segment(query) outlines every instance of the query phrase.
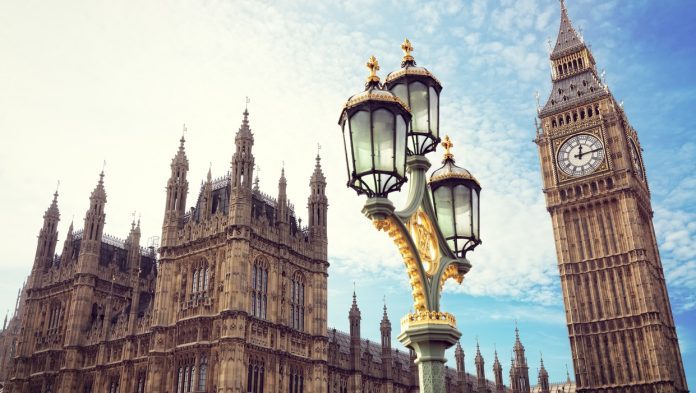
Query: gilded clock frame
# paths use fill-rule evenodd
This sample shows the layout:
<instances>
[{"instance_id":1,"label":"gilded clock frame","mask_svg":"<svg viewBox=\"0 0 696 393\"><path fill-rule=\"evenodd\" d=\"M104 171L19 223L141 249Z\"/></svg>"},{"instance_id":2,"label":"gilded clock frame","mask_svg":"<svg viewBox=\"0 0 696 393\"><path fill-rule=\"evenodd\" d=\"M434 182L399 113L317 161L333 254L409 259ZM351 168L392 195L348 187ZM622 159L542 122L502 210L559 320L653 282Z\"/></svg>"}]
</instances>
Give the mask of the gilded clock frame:
<instances>
[{"instance_id":1,"label":"gilded clock frame","mask_svg":"<svg viewBox=\"0 0 696 393\"><path fill-rule=\"evenodd\" d=\"M608 172L611 168L610 159L610 155L607 150L606 137L606 132L604 126L599 122L591 122L594 124L587 124L586 127L574 127L571 132L561 133L551 140L551 149L553 156L553 171L556 183L560 185L576 181ZM558 154L561 147L566 141L580 134L587 134L595 137L601 142L605 152L604 158L597 168L589 174L575 177L568 175L559 169Z\"/></svg>"}]
</instances>

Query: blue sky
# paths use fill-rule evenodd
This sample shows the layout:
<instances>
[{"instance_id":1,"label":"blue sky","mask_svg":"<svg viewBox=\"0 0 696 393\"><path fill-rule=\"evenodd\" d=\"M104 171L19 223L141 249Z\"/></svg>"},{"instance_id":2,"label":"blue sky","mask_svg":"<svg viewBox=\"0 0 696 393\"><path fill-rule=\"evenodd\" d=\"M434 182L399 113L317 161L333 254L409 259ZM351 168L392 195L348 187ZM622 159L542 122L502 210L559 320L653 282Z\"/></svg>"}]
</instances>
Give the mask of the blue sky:
<instances>
[{"instance_id":1,"label":"blue sky","mask_svg":"<svg viewBox=\"0 0 696 393\"><path fill-rule=\"evenodd\" d=\"M103 160L107 160L107 232L125 238L134 209L142 214L144 238L159 235L168 164L177 147L182 123L186 123L192 186L212 167L214 177L227 171L246 95L251 97L250 112L262 188L274 196L281 167L285 163L289 195L302 216L317 142L320 146L328 182L330 239L329 324L345 331L354 280L362 313L364 336L378 340L382 298L386 296L396 339L399 318L409 310L409 289L398 254L385 234L376 232L359 212L363 201L345 187L340 134L336 121L346 98L362 89L366 59L374 54L382 65L381 77L398 67L404 36L413 42L417 63L430 69L443 82L441 129L452 137L457 163L471 170L482 183L482 245L470 257L474 267L461 286L448 285L443 307L457 316L470 372L477 335L489 372L495 344L507 375L516 318L530 363L531 380L535 382L540 350L553 381L565 379L565 365L571 362L549 216L544 206L536 147L533 143L536 90L544 103L550 88L547 39L555 40L559 21L558 1L365 1L317 2L209 1L193 4L184 1L115 3L87 1L67 4L0 0L0 51L4 54L0 74L0 139L4 140L0 164L0 214L5 220L0 232L6 260L0 266L0 311L13 307L17 288L31 267L37 233L57 179L61 179L61 241L72 216L79 227ZM696 229L696 141L693 111L696 103L695 8L693 2L566 0L574 26L581 29L615 97L621 101L642 143L655 214L655 225L690 387L696 386ZM430 156L437 163L441 151Z\"/></svg>"}]
</instances>

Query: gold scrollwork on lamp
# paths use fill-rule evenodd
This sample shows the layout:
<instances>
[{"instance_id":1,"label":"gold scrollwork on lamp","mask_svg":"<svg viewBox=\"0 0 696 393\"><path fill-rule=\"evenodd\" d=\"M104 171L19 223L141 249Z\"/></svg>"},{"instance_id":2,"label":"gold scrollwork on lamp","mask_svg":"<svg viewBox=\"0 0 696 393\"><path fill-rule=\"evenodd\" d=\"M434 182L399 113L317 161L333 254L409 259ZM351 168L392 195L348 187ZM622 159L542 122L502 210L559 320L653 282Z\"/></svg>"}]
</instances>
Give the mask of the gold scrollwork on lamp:
<instances>
[{"instance_id":1,"label":"gold scrollwork on lamp","mask_svg":"<svg viewBox=\"0 0 696 393\"><path fill-rule=\"evenodd\" d=\"M417 263L417 258L413 253L404 233L400 230L399 225L393 222L394 217L388 217L385 219L372 220L377 229L386 231L390 237L397 246L407 269L407 274L409 278L409 282L412 288L412 294L414 301L414 308L418 311L427 311L425 296L425 286L421 279Z\"/></svg>"}]
</instances>

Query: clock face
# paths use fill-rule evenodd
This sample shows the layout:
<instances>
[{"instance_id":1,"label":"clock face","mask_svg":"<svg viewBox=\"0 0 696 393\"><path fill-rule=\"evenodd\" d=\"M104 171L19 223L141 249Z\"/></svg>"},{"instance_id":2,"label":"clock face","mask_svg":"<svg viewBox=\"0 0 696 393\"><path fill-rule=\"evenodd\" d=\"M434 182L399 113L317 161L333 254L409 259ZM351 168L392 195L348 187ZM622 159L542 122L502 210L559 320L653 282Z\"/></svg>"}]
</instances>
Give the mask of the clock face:
<instances>
[{"instance_id":1,"label":"clock face","mask_svg":"<svg viewBox=\"0 0 696 393\"><path fill-rule=\"evenodd\" d=\"M605 154L604 148L601 141L597 137L587 134L578 134L568 139L563 143L558 151L557 158L557 162L559 169L569 176L575 177L587 175L593 172L603 162Z\"/></svg>"},{"instance_id":2,"label":"clock face","mask_svg":"<svg viewBox=\"0 0 696 393\"><path fill-rule=\"evenodd\" d=\"M643 180L643 175L644 173L642 163L640 157L639 151L633 139L630 139L630 150L634 171L639 179Z\"/></svg>"}]
</instances>

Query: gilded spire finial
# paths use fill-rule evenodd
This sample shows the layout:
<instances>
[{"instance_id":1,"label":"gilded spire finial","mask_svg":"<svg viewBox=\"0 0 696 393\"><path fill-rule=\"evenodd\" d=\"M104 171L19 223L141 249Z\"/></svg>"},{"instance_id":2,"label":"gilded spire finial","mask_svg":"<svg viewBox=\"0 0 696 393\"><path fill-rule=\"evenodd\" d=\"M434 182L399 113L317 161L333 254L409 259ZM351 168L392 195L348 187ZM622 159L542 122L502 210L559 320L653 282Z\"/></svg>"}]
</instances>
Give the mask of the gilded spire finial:
<instances>
[{"instance_id":1,"label":"gilded spire finial","mask_svg":"<svg viewBox=\"0 0 696 393\"><path fill-rule=\"evenodd\" d=\"M401 48L404 52L404 56L402 60L403 62L412 61L414 60L413 55L412 57L411 52L415 50L414 49L410 41L406 38L403 43L402 42Z\"/></svg>"},{"instance_id":2,"label":"gilded spire finial","mask_svg":"<svg viewBox=\"0 0 696 393\"><path fill-rule=\"evenodd\" d=\"M366 64L367 68L370 70L370 74L367 79L368 84L369 83L374 82L379 82L380 80L379 75L378 77L376 73L381 69L378 62L374 55L372 56L371 56Z\"/></svg>"},{"instance_id":3,"label":"gilded spire finial","mask_svg":"<svg viewBox=\"0 0 696 393\"><path fill-rule=\"evenodd\" d=\"M451 141L449 136L447 135L441 144L445 149L444 160L453 160L454 158L453 154L451 152L451 148L453 147L453 143Z\"/></svg>"}]
</instances>

